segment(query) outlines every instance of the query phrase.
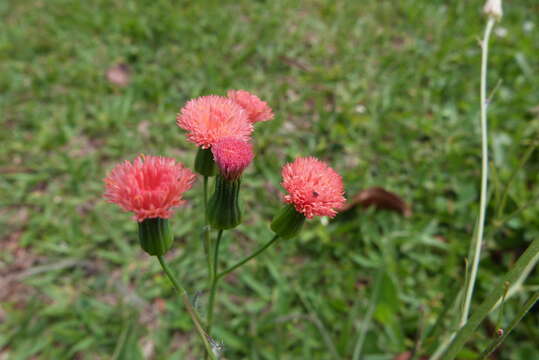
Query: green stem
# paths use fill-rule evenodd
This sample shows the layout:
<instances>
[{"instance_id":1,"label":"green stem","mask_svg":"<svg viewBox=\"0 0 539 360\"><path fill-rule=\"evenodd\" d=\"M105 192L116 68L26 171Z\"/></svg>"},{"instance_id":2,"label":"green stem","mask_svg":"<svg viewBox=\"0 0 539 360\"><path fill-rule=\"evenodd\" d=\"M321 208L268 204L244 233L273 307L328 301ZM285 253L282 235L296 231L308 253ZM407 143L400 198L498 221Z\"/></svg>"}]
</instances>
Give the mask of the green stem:
<instances>
[{"instance_id":1,"label":"green stem","mask_svg":"<svg viewBox=\"0 0 539 360\"><path fill-rule=\"evenodd\" d=\"M487 359L490 354L499 346L522 319L537 301L539 301L539 292L536 292L522 307L519 312L510 324L507 329L503 331L503 335L493 339L486 349L483 352L480 356L479 360Z\"/></svg>"},{"instance_id":2,"label":"green stem","mask_svg":"<svg viewBox=\"0 0 539 360\"><path fill-rule=\"evenodd\" d=\"M219 248L223 232L224 231L219 229L213 253L213 271L210 276L211 280L210 297L209 297L207 313L207 331L209 335L211 335L211 331L213 319L213 313L216 291L217 286L219 279L217 275L218 271Z\"/></svg>"},{"instance_id":3,"label":"green stem","mask_svg":"<svg viewBox=\"0 0 539 360\"><path fill-rule=\"evenodd\" d=\"M271 240L255 252L252 254L248 256L236 264L218 274L217 277L219 279L225 276L243 265L264 251L270 246L277 240L279 236L275 235Z\"/></svg>"},{"instance_id":4,"label":"green stem","mask_svg":"<svg viewBox=\"0 0 539 360\"><path fill-rule=\"evenodd\" d=\"M445 360L453 360L458 354L465 344L473 335L476 329L485 318L502 298L505 292L505 283L513 284L520 278L522 273L527 269L530 263L534 261L539 253L539 238L536 238L529 246L516 262L513 267L498 283L470 318L464 327L459 330L449 346L442 359Z\"/></svg>"},{"instance_id":5,"label":"green stem","mask_svg":"<svg viewBox=\"0 0 539 360\"><path fill-rule=\"evenodd\" d=\"M158 255L157 257L161 266L166 274L168 278L176 290L180 295L185 306L191 318L200 337L203 342L207 353L212 360L216 360L216 357L213 351L212 347L210 343L211 339L206 333L201 325L201 321L198 315L193 307L185 289L181 286L172 273L170 269L164 260L163 256Z\"/></svg>"},{"instance_id":6,"label":"green stem","mask_svg":"<svg viewBox=\"0 0 539 360\"><path fill-rule=\"evenodd\" d=\"M241 261L233 266L227 269L220 273L218 273L218 268L219 248L222 236L223 230L219 230L213 253L213 271L210 275L211 288L210 289L210 296L208 304L208 308L207 327L208 334L211 334L211 331L213 319L213 312L216 293L218 283L221 278L243 265L253 258L257 256L265 250L270 246L277 240L278 236L276 235L267 243L259 249L254 253L245 258Z\"/></svg>"},{"instance_id":7,"label":"green stem","mask_svg":"<svg viewBox=\"0 0 539 360\"><path fill-rule=\"evenodd\" d=\"M477 236L474 242L472 243L475 247L472 255L471 270L468 285L465 291L464 305L460 320L460 326L463 326L467 321L474 289L475 282L478 270L483 238L487 201L488 164L488 148L487 125L487 100L486 96L487 80L488 45L491 32L495 22L494 18L490 17L487 22L484 36L482 44L481 79L480 84L481 133L482 155L482 169L481 186L480 201L478 225Z\"/></svg>"},{"instance_id":8,"label":"green stem","mask_svg":"<svg viewBox=\"0 0 539 360\"><path fill-rule=\"evenodd\" d=\"M208 270L208 276L210 277L212 272L210 241L210 230L207 212L208 194L208 176L203 176L203 186L204 208L203 210L205 215L204 230L204 248L207 260Z\"/></svg>"},{"instance_id":9,"label":"green stem","mask_svg":"<svg viewBox=\"0 0 539 360\"><path fill-rule=\"evenodd\" d=\"M495 23L495 19L489 16L486 26L483 40L481 44L482 50L480 80L480 112L481 134L482 161L480 203L479 208L479 216L477 224L477 229L471 243L469 256L471 265L470 274L466 270L466 284L464 290L464 299L459 321L460 328L462 328L467 322L472 300L475 283L479 266L483 237L487 202L488 168L488 147L487 124L487 99L486 95L487 89L488 46L490 35ZM448 338L442 340L436 351L432 355L431 360L438 360L445 351L447 346L454 340L456 332L452 332Z\"/></svg>"},{"instance_id":10,"label":"green stem","mask_svg":"<svg viewBox=\"0 0 539 360\"><path fill-rule=\"evenodd\" d=\"M205 176L203 178L203 189L204 205L204 209L205 211L207 207L208 197L208 190L207 192L208 184L208 178L209 177ZM205 225L207 225L208 219L208 217L206 211L204 212L205 216Z\"/></svg>"}]
</instances>

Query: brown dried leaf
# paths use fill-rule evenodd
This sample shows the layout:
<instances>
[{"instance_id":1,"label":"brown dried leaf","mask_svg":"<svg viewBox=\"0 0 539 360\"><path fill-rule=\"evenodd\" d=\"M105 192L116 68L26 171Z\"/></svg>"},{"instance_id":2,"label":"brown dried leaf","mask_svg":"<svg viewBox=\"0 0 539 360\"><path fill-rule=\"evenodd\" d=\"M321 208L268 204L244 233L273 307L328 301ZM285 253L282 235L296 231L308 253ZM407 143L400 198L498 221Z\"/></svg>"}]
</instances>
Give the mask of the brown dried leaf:
<instances>
[{"instance_id":1,"label":"brown dried leaf","mask_svg":"<svg viewBox=\"0 0 539 360\"><path fill-rule=\"evenodd\" d=\"M401 197L380 187L372 187L363 190L351 198L343 208L342 211L349 210L359 205L365 208L373 206L377 209L383 209L397 212L406 217L410 217L412 214L412 209Z\"/></svg>"},{"instance_id":2,"label":"brown dried leaf","mask_svg":"<svg viewBox=\"0 0 539 360\"><path fill-rule=\"evenodd\" d=\"M127 64L120 63L108 69L106 73L107 80L112 83L121 87L128 86L130 79L130 70Z\"/></svg>"}]
</instances>

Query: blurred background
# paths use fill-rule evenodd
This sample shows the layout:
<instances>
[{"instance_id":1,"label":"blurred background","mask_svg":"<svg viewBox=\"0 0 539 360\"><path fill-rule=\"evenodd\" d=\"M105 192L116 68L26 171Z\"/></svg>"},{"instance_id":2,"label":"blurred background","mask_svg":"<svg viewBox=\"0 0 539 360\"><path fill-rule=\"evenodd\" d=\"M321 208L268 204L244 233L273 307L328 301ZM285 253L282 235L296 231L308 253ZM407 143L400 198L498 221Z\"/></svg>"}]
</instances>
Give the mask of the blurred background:
<instances>
[{"instance_id":1,"label":"blurred background","mask_svg":"<svg viewBox=\"0 0 539 360\"><path fill-rule=\"evenodd\" d=\"M348 1L318 0L227 1L117 0L4 0L0 2L0 328L0 359L201 359L202 348L190 320L156 262L140 250L132 217L102 199L104 175L118 162L141 153L170 156L192 166L196 150L175 123L175 115L189 98L210 94L224 95L228 89L247 89L269 103L276 115L273 121L257 124L254 139L256 158L243 179L244 224L224 235L222 261L230 265L272 237L267 224L280 206L280 167L297 156L314 155L327 161L343 175L350 209L332 221L311 220L297 239L281 242L222 282L216 306L214 336L225 348L225 359L351 359L362 326L366 331L363 360L427 359L442 335L454 328L457 312L452 300L464 281L464 263L476 219L480 173L479 111L479 41L486 21L480 12L484 1L378 0ZM503 19L495 28L491 43L489 86L496 89L489 106L491 188L485 243L472 311L531 241L539 235L539 150L539 81L539 3L535 0L505 1ZM189 203L174 215L175 246L167 257L202 313L207 300L206 265L201 244L201 180L187 195ZM539 288L539 272L534 270L523 288L507 301L500 321L496 311L481 327L458 358L473 359L486 347L497 326L506 326L530 293ZM531 312L491 359L539 359L539 315ZM371 302L375 284L379 295Z\"/></svg>"}]
</instances>

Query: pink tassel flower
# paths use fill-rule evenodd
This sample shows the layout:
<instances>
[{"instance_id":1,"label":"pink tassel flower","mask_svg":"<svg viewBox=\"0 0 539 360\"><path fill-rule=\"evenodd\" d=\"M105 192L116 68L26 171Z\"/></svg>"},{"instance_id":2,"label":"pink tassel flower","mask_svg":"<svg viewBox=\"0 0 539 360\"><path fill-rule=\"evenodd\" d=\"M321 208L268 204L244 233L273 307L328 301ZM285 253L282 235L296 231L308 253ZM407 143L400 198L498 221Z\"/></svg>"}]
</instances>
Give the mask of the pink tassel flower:
<instances>
[{"instance_id":1,"label":"pink tassel flower","mask_svg":"<svg viewBox=\"0 0 539 360\"><path fill-rule=\"evenodd\" d=\"M149 218L170 218L173 209L185 202L182 198L183 193L191 188L195 178L194 174L180 163L171 158L155 156L147 156L141 155L132 162L126 161L115 166L104 180L106 188L104 196L109 202L117 204L125 210L134 212L134 218L139 222Z\"/></svg>"},{"instance_id":2,"label":"pink tassel flower","mask_svg":"<svg viewBox=\"0 0 539 360\"><path fill-rule=\"evenodd\" d=\"M189 141L205 149L210 148L215 142L224 137L234 136L246 141L248 141L253 130L253 125L249 122L247 113L243 108L233 101L222 96L210 95L190 100L181 110L177 117L177 125L188 132L187 137Z\"/></svg>"},{"instance_id":3,"label":"pink tassel flower","mask_svg":"<svg viewBox=\"0 0 539 360\"><path fill-rule=\"evenodd\" d=\"M274 116L272 110L267 103L263 101L255 95L247 91L243 90L230 90L227 94L228 98L234 101L240 105L247 112L250 122L253 123L271 120Z\"/></svg>"},{"instance_id":4,"label":"pink tassel flower","mask_svg":"<svg viewBox=\"0 0 539 360\"><path fill-rule=\"evenodd\" d=\"M295 209L309 219L315 216L325 216L334 217L339 209L343 206L345 201L344 192L344 188L341 176L325 163L313 157L307 157L305 158L298 158L293 162L285 165L282 170L282 174L283 180L282 185L288 193L284 198L285 202L294 205Z\"/></svg>"},{"instance_id":5,"label":"pink tassel flower","mask_svg":"<svg viewBox=\"0 0 539 360\"><path fill-rule=\"evenodd\" d=\"M232 137L228 137L219 140L213 145L211 150L215 160L221 172L222 176L229 180L234 180L240 177L244 170L253 160L254 156L252 144L237 138Z\"/></svg>"}]
</instances>

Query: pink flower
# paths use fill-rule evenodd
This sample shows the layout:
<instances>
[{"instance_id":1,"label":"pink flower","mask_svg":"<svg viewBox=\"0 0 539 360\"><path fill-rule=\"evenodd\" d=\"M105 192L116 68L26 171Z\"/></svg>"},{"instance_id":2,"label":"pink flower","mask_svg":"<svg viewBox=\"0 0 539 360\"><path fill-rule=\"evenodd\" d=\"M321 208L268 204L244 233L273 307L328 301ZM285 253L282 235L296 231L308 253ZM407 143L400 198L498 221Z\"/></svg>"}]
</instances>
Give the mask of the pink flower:
<instances>
[{"instance_id":1,"label":"pink flower","mask_svg":"<svg viewBox=\"0 0 539 360\"><path fill-rule=\"evenodd\" d=\"M213 145L211 150L215 160L223 176L229 180L234 180L240 177L246 167L252 162L254 155L251 143L232 137L227 137L219 140Z\"/></svg>"},{"instance_id":2,"label":"pink flower","mask_svg":"<svg viewBox=\"0 0 539 360\"><path fill-rule=\"evenodd\" d=\"M182 198L183 193L191 188L195 178L194 174L180 163L171 158L141 155L132 162L126 161L115 166L104 180L106 189L104 196L110 203L115 203L127 211L135 212L135 219L140 222L149 218L170 218L173 209L185 202Z\"/></svg>"},{"instance_id":3,"label":"pink flower","mask_svg":"<svg viewBox=\"0 0 539 360\"><path fill-rule=\"evenodd\" d=\"M244 108L248 115L250 123L253 123L270 120L272 119L274 115L271 109L267 103L263 101L255 95L247 91L243 90L230 90L227 94L228 98L234 101Z\"/></svg>"},{"instance_id":4,"label":"pink flower","mask_svg":"<svg viewBox=\"0 0 539 360\"><path fill-rule=\"evenodd\" d=\"M345 202L343 182L341 176L325 163L313 157L307 157L305 158L298 158L293 162L285 165L282 170L282 175L283 179L282 186L286 189L289 194L284 197L285 202L293 205L297 211L304 214L306 218L310 219L316 216L325 216L334 217Z\"/></svg>"},{"instance_id":5,"label":"pink flower","mask_svg":"<svg viewBox=\"0 0 539 360\"><path fill-rule=\"evenodd\" d=\"M252 124L249 121L246 111L240 106L231 100L221 96L209 95L190 100L181 110L177 117L177 122L178 126L189 132L187 137L189 141L205 149L209 148L220 138L232 136L248 141L253 130Z\"/></svg>"}]
</instances>

